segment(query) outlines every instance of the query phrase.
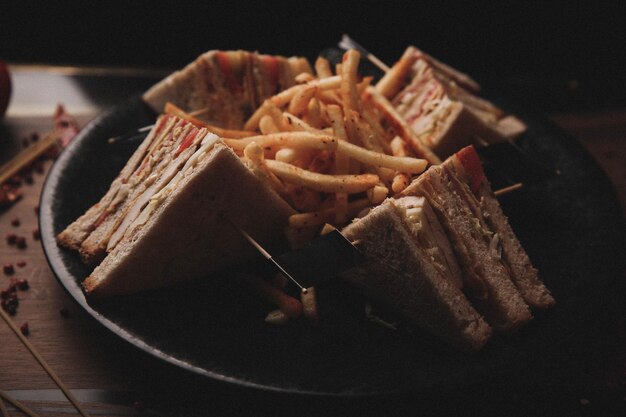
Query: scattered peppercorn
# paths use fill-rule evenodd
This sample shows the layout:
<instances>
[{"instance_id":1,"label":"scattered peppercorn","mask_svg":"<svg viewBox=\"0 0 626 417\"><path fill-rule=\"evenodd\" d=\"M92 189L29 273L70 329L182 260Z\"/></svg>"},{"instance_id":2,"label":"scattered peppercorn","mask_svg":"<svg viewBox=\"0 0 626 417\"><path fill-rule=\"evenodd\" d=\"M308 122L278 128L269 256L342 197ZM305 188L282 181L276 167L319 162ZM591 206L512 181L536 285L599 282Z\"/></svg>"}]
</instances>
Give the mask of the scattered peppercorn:
<instances>
[{"instance_id":1,"label":"scattered peppercorn","mask_svg":"<svg viewBox=\"0 0 626 417\"><path fill-rule=\"evenodd\" d=\"M25 336L28 336L29 334L29 327L28 322L24 322L20 327L20 329L21 333Z\"/></svg>"},{"instance_id":2,"label":"scattered peppercorn","mask_svg":"<svg viewBox=\"0 0 626 417\"><path fill-rule=\"evenodd\" d=\"M24 178L25 182L30 185L32 185L34 182L33 176L29 173Z\"/></svg>"},{"instance_id":3,"label":"scattered peppercorn","mask_svg":"<svg viewBox=\"0 0 626 417\"><path fill-rule=\"evenodd\" d=\"M27 264L25 260L21 260L16 262L16 265L21 268L26 266L26 264Z\"/></svg>"},{"instance_id":4,"label":"scattered peppercorn","mask_svg":"<svg viewBox=\"0 0 626 417\"><path fill-rule=\"evenodd\" d=\"M40 232L39 228L37 228L33 230L32 235L34 240L39 240L40 238Z\"/></svg>"},{"instance_id":5,"label":"scattered peppercorn","mask_svg":"<svg viewBox=\"0 0 626 417\"><path fill-rule=\"evenodd\" d=\"M29 289L30 288L28 280L24 278L17 281L17 286L20 290L25 291Z\"/></svg>"},{"instance_id":6,"label":"scattered peppercorn","mask_svg":"<svg viewBox=\"0 0 626 417\"><path fill-rule=\"evenodd\" d=\"M11 225L15 227L19 226L21 223L19 219L20 218L13 218L11 221Z\"/></svg>"},{"instance_id":7,"label":"scattered peppercorn","mask_svg":"<svg viewBox=\"0 0 626 417\"><path fill-rule=\"evenodd\" d=\"M4 274L9 275L13 274L15 271L13 264L9 263L7 263L3 265L3 270Z\"/></svg>"},{"instance_id":8,"label":"scattered peppercorn","mask_svg":"<svg viewBox=\"0 0 626 417\"><path fill-rule=\"evenodd\" d=\"M10 233L6 235L6 240L9 245L12 245L16 243L17 239L18 236L14 233Z\"/></svg>"},{"instance_id":9,"label":"scattered peppercorn","mask_svg":"<svg viewBox=\"0 0 626 417\"><path fill-rule=\"evenodd\" d=\"M8 290L3 290L1 291L0 292L0 299L5 300L9 299L10 293Z\"/></svg>"},{"instance_id":10,"label":"scattered peppercorn","mask_svg":"<svg viewBox=\"0 0 626 417\"><path fill-rule=\"evenodd\" d=\"M25 238L21 236L18 236L15 243L18 248L23 249L27 247L27 243Z\"/></svg>"},{"instance_id":11,"label":"scattered peppercorn","mask_svg":"<svg viewBox=\"0 0 626 417\"><path fill-rule=\"evenodd\" d=\"M16 314L18 305L19 305L19 301L15 293L10 293L8 298L0 300L0 304L1 308L11 315L13 315L12 316Z\"/></svg>"}]
</instances>

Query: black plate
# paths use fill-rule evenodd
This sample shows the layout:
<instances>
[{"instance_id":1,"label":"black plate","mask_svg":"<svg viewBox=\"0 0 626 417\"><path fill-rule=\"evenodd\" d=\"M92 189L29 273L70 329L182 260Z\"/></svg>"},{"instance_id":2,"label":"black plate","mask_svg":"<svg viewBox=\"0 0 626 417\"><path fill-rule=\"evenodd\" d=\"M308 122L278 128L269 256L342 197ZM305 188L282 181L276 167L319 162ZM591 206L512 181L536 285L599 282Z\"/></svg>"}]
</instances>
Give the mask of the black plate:
<instances>
[{"instance_id":1,"label":"black plate","mask_svg":"<svg viewBox=\"0 0 626 417\"><path fill-rule=\"evenodd\" d=\"M266 305L237 285L222 285L211 279L138 295L99 301L86 300L79 283L89 272L76 255L56 246L55 235L101 197L138 143L129 141L113 145L106 142L107 138L153 123L155 116L137 98L107 112L87 126L53 166L45 184L41 202L41 229L44 251L58 280L87 312L121 338L157 357L190 371L210 378L246 386L288 392L341 395L389 393L426 390L468 384L525 367L531 370L534 359L570 346L591 327L622 266L623 236L622 215L613 189L594 161L575 141L538 117L513 108L529 125L529 131L518 143L535 160L548 162L560 170L561 175L539 181L500 199L513 227L557 300L557 306L548 312L537 314L533 322L514 335L494 337L482 352L474 356L461 354L420 332L397 332L363 321L342 329L315 329L305 326L273 327L263 322Z\"/></svg>"}]
</instances>

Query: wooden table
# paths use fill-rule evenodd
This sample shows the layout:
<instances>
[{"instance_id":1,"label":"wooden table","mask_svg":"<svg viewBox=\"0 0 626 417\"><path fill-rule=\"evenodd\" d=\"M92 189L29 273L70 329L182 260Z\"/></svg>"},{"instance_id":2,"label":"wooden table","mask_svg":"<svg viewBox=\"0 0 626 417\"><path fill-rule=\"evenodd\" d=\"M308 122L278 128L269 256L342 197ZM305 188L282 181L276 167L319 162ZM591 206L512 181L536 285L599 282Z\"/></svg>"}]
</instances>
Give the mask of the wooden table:
<instances>
[{"instance_id":1,"label":"wooden table","mask_svg":"<svg viewBox=\"0 0 626 417\"><path fill-rule=\"evenodd\" d=\"M150 372L144 367L159 368L159 364L112 336L82 311L64 291L50 271L39 243L32 235L37 228L37 212L39 195L51 161L46 161L43 173L34 173L32 184L23 183L23 199L0 213L0 264L26 262L24 267L15 266L15 272L11 277L27 278L31 289L19 292L20 305L14 320L16 324L28 323L30 331L28 338L63 380L88 407L93 414L108 415L131 415L137 413L135 402L142 401L148 408L146 415L154 414L160 399L151 398L151 392L158 392L166 383L155 381L156 375L174 378L171 385L187 383L185 377L172 374L168 368ZM626 110L611 110L592 113L551 114L551 119L584 145L604 169L616 188L622 207L626 206ZM48 416L61 416L71 412L54 384L5 325L0 321L0 387ZM584 363L569 375L571 386L547 395L552 402L551 407L561 407L571 413L592 413L605 407L600 401L610 401L624 405L626 362L626 355L618 351L610 360L599 363ZM36 132L42 134L50 130L54 106L50 106L48 115L21 115L9 117L2 123L0 141L0 162L19 149L21 141ZM255 409L247 409L255 404L259 397L243 395L233 400L227 398L228 388L216 387L212 394L204 394L213 401L214 409L238 415L254 415ZM27 248L20 249L7 243L5 236L11 232L27 238ZM191 387L170 398L179 404L194 393ZM10 276L0 273L0 288L4 289L8 284ZM79 115L81 123L85 123L98 108ZM621 347L626 348L624 331L610 337L617 337ZM167 412L175 414L180 409L175 406ZM20 415L14 409L10 415Z\"/></svg>"}]
</instances>

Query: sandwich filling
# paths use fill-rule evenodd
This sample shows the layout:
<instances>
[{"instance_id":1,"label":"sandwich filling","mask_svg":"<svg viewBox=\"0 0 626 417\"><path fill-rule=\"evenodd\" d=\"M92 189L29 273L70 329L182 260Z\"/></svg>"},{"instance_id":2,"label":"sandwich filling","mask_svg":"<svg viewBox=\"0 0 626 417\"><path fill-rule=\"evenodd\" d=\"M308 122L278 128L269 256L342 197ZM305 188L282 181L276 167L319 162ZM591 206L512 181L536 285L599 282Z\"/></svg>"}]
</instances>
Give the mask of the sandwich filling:
<instances>
[{"instance_id":1,"label":"sandwich filling","mask_svg":"<svg viewBox=\"0 0 626 417\"><path fill-rule=\"evenodd\" d=\"M461 111L466 111L485 127L477 131L467 131L468 140L478 136L484 141L491 142L516 137L526 129L523 123L511 116L506 116L502 110L490 102L474 94L478 87L475 83L465 83L462 74L448 71L444 65L416 50L411 58L412 64L407 70L409 81L391 100L398 112L414 130L419 138L433 149L437 149L439 143L446 134L447 128L452 125ZM471 88L475 85L476 89Z\"/></svg>"},{"instance_id":2,"label":"sandwich filling","mask_svg":"<svg viewBox=\"0 0 626 417\"><path fill-rule=\"evenodd\" d=\"M150 216L175 188L181 179L189 175L197 165L208 153L220 139L214 134L210 133L205 129L192 128L182 133L186 137L192 137L192 143L184 144L186 149L181 150L177 158L159 175L154 175L145 191L135 200L117 229L113 234L107 245L107 251L111 251L127 233L130 233L148 220Z\"/></svg>"},{"instance_id":3,"label":"sandwich filling","mask_svg":"<svg viewBox=\"0 0 626 417\"><path fill-rule=\"evenodd\" d=\"M439 272L455 286L460 289L463 285L461 269L458 264L449 240L431 207L424 197L412 196L406 196L398 199L394 201L394 205L399 209L403 215L406 226L410 234L416 240L416 245L424 251L429 257Z\"/></svg>"}]
</instances>

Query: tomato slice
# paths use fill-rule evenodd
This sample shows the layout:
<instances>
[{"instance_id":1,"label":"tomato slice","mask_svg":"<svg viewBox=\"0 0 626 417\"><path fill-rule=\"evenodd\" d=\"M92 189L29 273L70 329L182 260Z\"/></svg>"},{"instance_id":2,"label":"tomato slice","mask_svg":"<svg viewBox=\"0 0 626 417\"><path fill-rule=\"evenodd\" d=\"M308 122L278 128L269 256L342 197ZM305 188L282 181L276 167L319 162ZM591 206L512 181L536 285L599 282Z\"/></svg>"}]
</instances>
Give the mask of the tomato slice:
<instances>
[{"instance_id":1,"label":"tomato slice","mask_svg":"<svg viewBox=\"0 0 626 417\"><path fill-rule=\"evenodd\" d=\"M230 91L234 93L237 93L241 91L241 87L237 81L229 58L228 53L220 51L216 54L220 70L226 78L226 82Z\"/></svg>"},{"instance_id":2,"label":"tomato slice","mask_svg":"<svg viewBox=\"0 0 626 417\"><path fill-rule=\"evenodd\" d=\"M477 196L480 188L480 186L485 178L485 176L479 156L474 147L470 145L462 149L455 154L456 156L463 166L470 178L470 190Z\"/></svg>"},{"instance_id":3,"label":"tomato slice","mask_svg":"<svg viewBox=\"0 0 626 417\"><path fill-rule=\"evenodd\" d=\"M179 146L175 154L177 156L192 144L199 131L199 130L195 128L191 128L193 129L188 133Z\"/></svg>"},{"instance_id":4,"label":"tomato slice","mask_svg":"<svg viewBox=\"0 0 626 417\"><path fill-rule=\"evenodd\" d=\"M275 90L278 84L279 78L279 63L278 58L273 56L263 55L261 57L264 65L269 77L271 83Z\"/></svg>"}]
</instances>

